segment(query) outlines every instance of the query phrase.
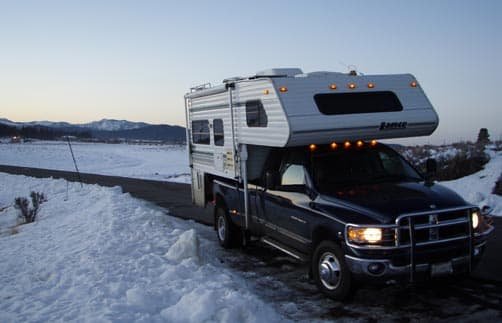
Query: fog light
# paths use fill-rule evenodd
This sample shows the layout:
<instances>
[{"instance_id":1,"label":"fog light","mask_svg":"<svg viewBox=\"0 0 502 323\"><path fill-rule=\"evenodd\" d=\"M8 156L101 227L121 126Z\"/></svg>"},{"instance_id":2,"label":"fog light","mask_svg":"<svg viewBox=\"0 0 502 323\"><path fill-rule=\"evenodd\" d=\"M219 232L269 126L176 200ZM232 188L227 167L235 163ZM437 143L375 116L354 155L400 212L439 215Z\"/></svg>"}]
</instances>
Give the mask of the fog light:
<instances>
[{"instance_id":1,"label":"fog light","mask_svg":"<svg viewBox=\"0 0 502 323\"><path fill-rule=\"evenodd\" d=\"M368 272L374 275L379 275L383 273L385 269L385 265L381 263L377 262L373 262L375 263L370 263L367 268Z\"/></svg>"}]
</instances>

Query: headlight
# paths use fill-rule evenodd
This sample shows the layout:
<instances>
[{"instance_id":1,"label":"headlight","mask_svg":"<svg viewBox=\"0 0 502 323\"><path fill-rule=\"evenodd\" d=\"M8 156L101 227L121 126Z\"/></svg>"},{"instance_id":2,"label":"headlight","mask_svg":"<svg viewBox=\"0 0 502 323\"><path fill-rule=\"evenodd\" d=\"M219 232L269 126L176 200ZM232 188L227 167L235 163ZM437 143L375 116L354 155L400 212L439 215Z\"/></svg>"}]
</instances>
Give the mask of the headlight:
<instances>
[{"instance_id":1,"label":"headlight","mask_svg":"<svg viewBox=\"0 0 502 323\"><path fill-rule=\"evenodd\" d=\"M371 243L371 244L380 242L382 239L382 229L378 228L366 228L348 227L347 236L348 234L348 239L352 242L360 244L365 243Z\"/></svg>"},{"instance_id":2,"label":"headlight","mask_svg":"<svg viewBox=\"0 0 502 323\"><path fill-rule=\"evenodd\" d=\"M472 221L472 225L473 229L477 229L479 225L479 215L478 211L476 211L471 214Z\"/></svg>"}]
</instances>

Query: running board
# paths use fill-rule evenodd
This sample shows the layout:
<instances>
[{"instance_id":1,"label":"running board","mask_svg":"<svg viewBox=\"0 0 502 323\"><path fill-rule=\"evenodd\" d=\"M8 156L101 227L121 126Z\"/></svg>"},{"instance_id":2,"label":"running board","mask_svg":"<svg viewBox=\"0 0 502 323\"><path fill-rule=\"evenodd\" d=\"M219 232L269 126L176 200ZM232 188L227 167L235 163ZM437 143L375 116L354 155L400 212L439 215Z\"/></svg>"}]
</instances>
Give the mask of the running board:
<instances>
[{"instance_id":1,"label":"running board","mask_svg":"<svg viewBox=\"0 0 502 323\"><path fill-rule=\"evenodd\" d=\"M290 248L279 242L271 238L267 237L261 237L260 241L269 245L281 251L298 260L304 262L308 262L308 257L305 255L296 251L294 251Z\"/></svg>"}]
</instances>

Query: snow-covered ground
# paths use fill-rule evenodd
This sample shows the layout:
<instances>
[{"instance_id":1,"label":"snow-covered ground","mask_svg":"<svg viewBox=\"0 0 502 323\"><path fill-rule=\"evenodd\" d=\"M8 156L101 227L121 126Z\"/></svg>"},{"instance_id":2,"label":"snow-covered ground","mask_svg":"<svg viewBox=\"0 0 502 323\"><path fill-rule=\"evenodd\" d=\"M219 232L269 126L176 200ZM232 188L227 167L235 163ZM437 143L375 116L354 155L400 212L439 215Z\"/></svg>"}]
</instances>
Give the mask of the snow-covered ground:
<instances>
[{"instance_id":1,"label":"snow-covered ground","mask_svg":"<svg viewBox=\"0 0 502 323\"><path fill-rule=\"evenodd\" d=\"M73 142L72 147L79 171L85 173L130 177L136 178L189 183L189 169L185 146L163 145L110 144L98 143L89 143ZM70 171L76 171L69 147L67 142L47 141L35 141L26 143L11 144L7 143L0 143L0 164Z\"/></svg>"},{"instance_id":2,"label":"snow-covered ground","mask_svg":"<svg viewBox=\"0 0 502 323\"><path fill-rule=\"evenodd\" d=\"M263 265L248 255L223 251L218 245L212 228L166 215L164 210L123 193L119 188L107 188L50 179L37 179L0 173L0 322L27 321L135 321L200 322L207 321L230 322L238 321L257 322L285 321L289 319L312 321L322 320L319 315L310 316L309 312L318 312L329 302L320 295L307 300L287 298L291 288L267 274L259 273ZM186 170L185 151L183 147L88 144L75 144L74 149L82 171L114 175L161 179L155 176L147 177L149 168L157 166L163 176ZM45 168L74 170L71 157L64 143L39 142L24 144L0 144L0 163ZM502 215L502 198L490 193L502 169L502 153L491 151L491 160L482 171L459 180L441 183L458 192L473 204L493 206L495 215ZM42 204L37 221L31 224L17 226L19 212L13 207L14 197L28 196L31 191L43 192L48 200ZM286 263L276 269L289 275L287 281L299 280L300 290L317 296L316 287L302 280L303 270L287 273L290 264ZM344 309L356 307L355 313L368 310L357 304L348 304ZM384 315L385 308L371 307L379 315ZM239 264L246 268L239 272ZM63 161L68 156L69 163Z\"/></svg>"},{"instance_id":3,"label":"snow-covered ground","mask_svg":"<svg viewBox=\"0 0 502 323\"><path fill-rule=\"evenodd\" d=\"M497 152L490 149L485 150L490 156L490 160L484 167L484 169L476 173L456 180L448 181L444 181L439 183L453 190L462 196L467 201L481 207L488 206L492 208L492 214L495 216L502 216L502 197L491 193L497 180L502 173L502 151Z\"/></svg>"},{"instance_id":4,"label":"snow-covered ground","mask_svg":"<svg viewBox=\"0 0 502 323\"><path fill-rule=\"evenodd\" d=\"M95 185L83 185L50 179L37 179L0 173L0 322L53 322L57 321L100 322L274 322L288 320L250 291L249 283L219 261L217 253L220 249L210 227L168 216L161 209L123 193L120 188L106 188ZM41 206L36 222L15 227L18 212L12 205L15 197L30 195L30 191L43 192L48 199Z\"/></svg>"}]
</instances>

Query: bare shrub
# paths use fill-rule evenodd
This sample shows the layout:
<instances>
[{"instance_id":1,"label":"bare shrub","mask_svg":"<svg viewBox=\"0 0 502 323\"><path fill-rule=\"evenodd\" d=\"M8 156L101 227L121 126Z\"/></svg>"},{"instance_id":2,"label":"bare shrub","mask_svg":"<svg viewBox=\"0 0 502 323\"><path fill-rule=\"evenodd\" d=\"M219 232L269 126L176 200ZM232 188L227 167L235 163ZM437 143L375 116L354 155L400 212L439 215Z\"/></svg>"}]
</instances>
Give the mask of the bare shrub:
<instances>
[{"instance_id":1,"label":"bare shrub","mask_svg":"<svg viewBox=\"0 0 502 323\"><path fill-rule=\"evenodd\" d=\"M438 161L438 165L437 180L451 180L456 179L473 174L483 169L483 166L488 162L490 158L484 151L483 146L464 144L457 145L458 153L451 158L443 159Z\"/></svg>"},{"instance_id":2,"label":"bare shrub","mask_svg":"<svg viewBox=\"0 0 502 323\"><path fill-rule=\"evenodd\" d=\"M436 146L427 145L423 146L405 147L399 149L402 154L409 162L417 167L421 171L425 173L425 166L427 158L435 158L437 162L437 169L436 178L441 181L457 179L477 172L483 169L483 166L489 161L489 157L484 151L484 146L467 142L462 142L450 145Z\"/></svg>"},{"instance_id":3,"label":"bare shrub","mask_svg":"<svg viewBox=\"0 0 502 323\"><path fill-rule=\"evenodd\" d=\"M20 210L21 216L25 221L25 223L31 223L35 221L41 203L46 201L46 196L42 193L32 191L30 194L31 200L31 206L28 199L24 197L19 197L15 198L15 202L14 207Z\"/></svg>"}]
</instances>

